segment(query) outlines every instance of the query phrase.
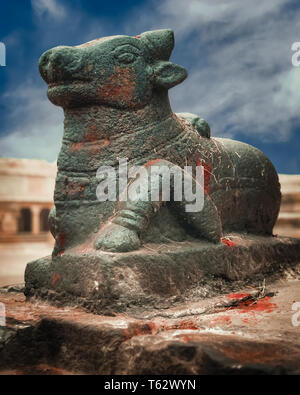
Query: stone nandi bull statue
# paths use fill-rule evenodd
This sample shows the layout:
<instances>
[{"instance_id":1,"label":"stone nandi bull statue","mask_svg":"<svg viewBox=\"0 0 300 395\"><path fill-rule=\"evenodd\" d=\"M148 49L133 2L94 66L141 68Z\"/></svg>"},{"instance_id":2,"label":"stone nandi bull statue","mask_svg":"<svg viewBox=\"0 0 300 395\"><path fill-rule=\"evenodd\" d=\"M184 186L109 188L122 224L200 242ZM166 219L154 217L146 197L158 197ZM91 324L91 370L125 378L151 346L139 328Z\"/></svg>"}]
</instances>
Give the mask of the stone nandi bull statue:
<instances>
[{"instance_id":1,"label":"stone nandi bull statue","mask_svg":"<svg viewBox=\"0 0 300 395\"><path fill-rule=\"evenodd\" d=\"M191 114L174 114L170 108L168 90L183 81L188 74L184 68L168 61L175 43L172 30L158 30L144 33L136 37L120 36L104 37L76 47L61 46L48 51L41 57L39 66L42 77L49 85L48 96L52 103L63 107L65 115L65 128L62 146L58 161L58 171L54 198L56 210L51 213L50 219L52 231L56 239L55 255L61 253L69 247L91 240L97 249L122 252L139 249L140 240L155 213L160 209L162 202L143 203L130 201L125 203L99 202L96 196L96 189L99 182L96 177L96 171L101 166L118 166L118 158L127 158L129 165L143 165L147 167L174 164L182 167L187 164L191 166L202 165L205 169L205 202L202 212L188 214L182 207L171 202L170 206L184 228L198 238L205 238L213 242L219 242L223 232L238 231L271 235L280 205L280 188L276 171L270 161L258 150L246 144L228 139L210 138L209 128L205 121Z\"/></svg>"},{"instance_id":2,"label":"stone nandi bull statue","mask_svg":"<svg viewBox=\"0 0 300 395\"><path fill-rule=\"evenodd\" d=\"M48 97L55 104L63 107L65 116L63 141L58 160L58 170L54 197L55 207L50 216L50 226L56 241L52 256L28 263L25 274L25 294L65 304L79 304L92 311L99 313L170 306L176 301L188 301L220 292L220 281L223 281L222 291L232 289L231 280L242 280L266 275L285 264L296 262L300 256L300 243L296 240L271 236L278 213L281 199L278 177L272 164L260 151L246 144L228 139L211 138L209 126L203 119L191 114L173 114L169 104L168 89L182 82L187 76L185 69L168 61L175 43L171 29L143 33L137 37L119 36L106 37L75 47L62 46L47 51L40 59L40 73L49 86ZM121 158L127 160L128 169L143 165L145 180L156 169L176 167L183 174L186 165L204 169L204 180L202 184L203 210L192 212L185 210L186 202L175 198L164 205L161 195L158 199L122 199L99 201L97 193L99 185L97 170L105 165L117 170ZM115 196L120 198L129 188L127 181L120 186ZM199 183L190 172L192 186L197 187ZM154 186L149 183L145 195L150 196ZM176 189L174 177L170 188ZM161 182L156 191L161 192Z\"/></svg>"}]
</instances>

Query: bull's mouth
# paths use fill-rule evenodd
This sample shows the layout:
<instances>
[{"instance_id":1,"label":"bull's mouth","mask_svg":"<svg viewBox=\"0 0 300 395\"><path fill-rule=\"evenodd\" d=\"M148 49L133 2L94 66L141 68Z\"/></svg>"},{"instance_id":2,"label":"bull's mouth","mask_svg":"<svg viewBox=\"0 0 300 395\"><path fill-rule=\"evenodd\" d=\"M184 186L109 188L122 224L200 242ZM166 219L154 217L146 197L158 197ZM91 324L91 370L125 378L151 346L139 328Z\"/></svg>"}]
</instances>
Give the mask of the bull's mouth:
<instances>
[{"instance_id":1,"label":"bull's mouth","mask_svg":"<svg viewBox=\"0 0 300 395\"><path fill-rule=\"evenodd\" d=\"M91 82L91 80L89 79L83 79L81 80L69 80L50 82L48 84L48 88L65 87L75 86L87 84Z\"/></svg>"},{"instance_id":2,"label":"bull's mouth","mask_svg":"<svg viewBox=\"0 0 300 395\"><path fill-rule=\"evenodd\" d=\"M53 104L61 106L69 107L77 105L81 101L88 96L87 92L91 92L93 90L93 86L91 84L91 80L64 80L62 81L57 81L49 83L48 84L47 96Z\"/></svg>"}]
</instances>

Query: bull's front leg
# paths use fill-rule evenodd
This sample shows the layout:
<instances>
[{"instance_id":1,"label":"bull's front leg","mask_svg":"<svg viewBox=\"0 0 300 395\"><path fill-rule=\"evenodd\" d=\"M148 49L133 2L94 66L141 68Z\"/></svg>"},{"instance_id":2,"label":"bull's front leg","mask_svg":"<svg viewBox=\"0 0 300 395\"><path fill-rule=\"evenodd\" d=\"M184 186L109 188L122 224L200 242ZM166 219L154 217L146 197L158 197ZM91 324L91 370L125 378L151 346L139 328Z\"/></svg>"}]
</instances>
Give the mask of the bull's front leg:
<instances>
[{"instance_id":1,"label":"bull's front leg","mask_svg":"<svg viewBox=\"0 0 300 395\"><path fill-rule=\"evenodd\" d=\"M97 239L95 245L96 249L100 249L105 251L118 252L126 252L139 249L141 243L140 238L141 233L146 230L151 219L160 208L163 203L161 199L154 201L151 200L151 193L152 193L150 176L151 172L151 163L148 167L147 164L143 167L144 171L144 174L140 175L140 184L145 185L143 196L133 196L129 192L134 185L132 180L127 186L126 190L122 193L120 201L118 203L115 214L110 219L100 230L100 234ZM124 202L121 198L126 196L126 200Z\"/></svg>"},{"instance_id":2,"label":"bull's front leg","mask_svg":"<svg viewBox=\"0 0 300 395\"><path fill-rule=\"evenodd\" d=\"M116 215L100 230L100 234L96 241L95 247L106 251L117 252L126 252L139 249L141 243L140 240L140 235L147 227L151 218L159 208L160 204L156 204L151 202L135 201L128 201L126 202L120 202Z\"/></svg>"},{"instance_id":3,"label":"bull's front leg","mask_svg":"<svg viewBox=\"0 0 300 395\"><path fill-rule=\"evenodd\" d=\"M182 180L186 177L191 177L191 183L194 190L198 182L190 175L185 173L184 170L165 160L156 160L148 163L143 167L146 171L140 176L145 178L138 184L146 186L142 194L133 197L128 193L131 187L133 187L133 182L129 183L125 192L127 197L127 201L120 201L115 214L101 229L95 244L96 249L101 249L105 251L118 252L126 252L139 249L141 243L140 238L141 233L147 229L151 219L155 215L162 205L164 200L163 186L163 177L158 177L158 182L153 183L153 167L155 166L155 174L164 174L166 169L176 169ZM180 217L184 219L184 222L194 229L198 235L212 242L219 242L222 235L221 223L219 215L216 207L209 196L203 190L204 196L204 200L202 210L197 212L189 212L185 210L186 205L190 203L182 193L182 199L175 202L172 202ZM176 186L175 176L169 178L170 182L170 192L174 192Z\"/></svg>"}]
</instances>

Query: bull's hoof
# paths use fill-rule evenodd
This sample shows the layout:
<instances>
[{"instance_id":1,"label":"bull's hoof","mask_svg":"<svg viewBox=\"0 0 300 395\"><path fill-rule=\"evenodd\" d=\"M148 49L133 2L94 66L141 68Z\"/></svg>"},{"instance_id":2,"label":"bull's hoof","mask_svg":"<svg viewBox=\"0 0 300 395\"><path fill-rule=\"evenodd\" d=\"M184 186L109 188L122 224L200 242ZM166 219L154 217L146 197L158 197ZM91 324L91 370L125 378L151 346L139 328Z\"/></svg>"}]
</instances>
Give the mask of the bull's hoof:
<instances>
[{"instance_id":1,"label":"bull's hoof","mask_svg":"<svg viewBox=\"0 0 300 395\"><path fill-rule=\"evenodd\" d=\"M126 228L118 224L110 223L102 229L100 234L95 243L95 248L100 249L104 251L115 252L127 252L136 250L140 248L140 241L138 236L136 232L132 230Z\"/></svg>"}]
</instances>

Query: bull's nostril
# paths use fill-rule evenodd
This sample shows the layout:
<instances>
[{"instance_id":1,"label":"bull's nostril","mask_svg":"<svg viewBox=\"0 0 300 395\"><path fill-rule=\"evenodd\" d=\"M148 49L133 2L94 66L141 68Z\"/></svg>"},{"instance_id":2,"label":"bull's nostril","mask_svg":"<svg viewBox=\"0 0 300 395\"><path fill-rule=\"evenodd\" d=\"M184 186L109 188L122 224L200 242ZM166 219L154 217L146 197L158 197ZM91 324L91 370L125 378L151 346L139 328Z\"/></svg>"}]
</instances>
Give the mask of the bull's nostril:
<instances>
[{"instance_id":1,"label":"bull's nostril","mask_svg":"<svg viewBox=\"0 0 300 395\"><path fill-rule=\"evenodd\" d=\"M52 52L52 50L48 50L40 57L39 64L39 69L42 76L46 81L47 78L48 71L49 65L49 63Z\"/></svg>"}]
</instances>

